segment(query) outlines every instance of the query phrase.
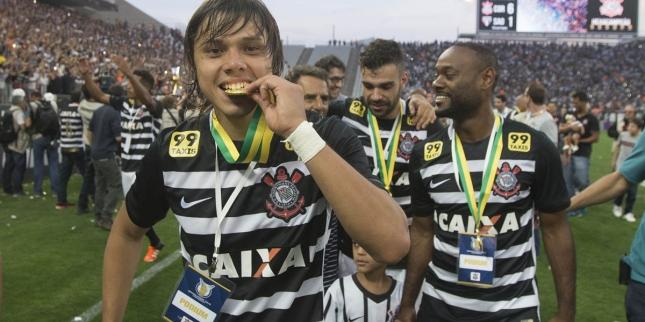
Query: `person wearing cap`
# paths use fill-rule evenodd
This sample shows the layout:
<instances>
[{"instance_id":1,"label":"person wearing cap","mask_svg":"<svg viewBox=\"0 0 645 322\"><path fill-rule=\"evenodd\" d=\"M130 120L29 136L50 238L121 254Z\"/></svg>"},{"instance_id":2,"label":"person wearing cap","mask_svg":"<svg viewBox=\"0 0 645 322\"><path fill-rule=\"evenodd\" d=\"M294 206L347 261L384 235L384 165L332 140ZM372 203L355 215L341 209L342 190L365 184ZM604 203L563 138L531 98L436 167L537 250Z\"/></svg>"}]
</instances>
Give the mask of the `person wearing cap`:
<instances>
[{"instance_id":1,"label":"person wearing cap","mask_svg":"<svg viewBox=\"0 0 645 322\"><path fill-rule=\"evenodd\" d=\"M31 125L31 120L28 113L28 106L25 98L27 93L22 89L14 89L11 94L11 106L9 112L12 113L14 128L17 134L17 139L13 142L7 145L5 149L5 166L3 170L3 189L5 193L16 197L24 194L22 186L26 165L26 152L29 142L29 137L27 130Z\"/></svg>"}]
</instances>

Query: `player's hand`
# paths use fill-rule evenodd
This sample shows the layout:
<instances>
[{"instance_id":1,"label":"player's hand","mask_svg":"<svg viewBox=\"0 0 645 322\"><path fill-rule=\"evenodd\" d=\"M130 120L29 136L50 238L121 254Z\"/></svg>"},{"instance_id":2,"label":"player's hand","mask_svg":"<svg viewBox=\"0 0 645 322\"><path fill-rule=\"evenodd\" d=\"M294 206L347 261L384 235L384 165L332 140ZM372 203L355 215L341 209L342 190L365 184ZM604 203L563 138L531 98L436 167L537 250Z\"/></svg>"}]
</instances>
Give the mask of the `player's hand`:
<instances>
[{"instance_id":1,"label":"player's hand","mask_svg":"<svg viewBox=\"0 0 645 322\"><path fill-rule=\"evenodd\" d=\"M273 75L268 75L257 80L246 87L246 91L250 96L263 109L267 124L272 131L284 138L288 137L306 118L304 106L304 93L301 87L277 76ZM275 102L272 101L271 92L275 97Z\"/></svg>"},{"instance_id":2,"label":"player's hand","mask_svg":"<svg viewBox=\"0 0 645 322\"><path fill-rule=\"evenodd\" d=\"M416 313L414 307L410 306L401 306L399 312L396 317L395 322L415 322L416 320Z\"/></svg>"},{"instance_id":3,"label":"player's hand","mask_svg":"<svg viewBox=\"0 0 645 322\"><path fill-rule=\"evenodd\" d=\"M409 109L410 113L413 117L413 122L416 126L417 130L425 129L432 123L436 120L435 110L429 101L423 96L419 94L414 94L410 97L409 104Z\"/></svg>"},{"instance_id":4,"label":"player's hand","mask_svg":"<svg viewBox=\"0 0 645 322\"><path fill-rule=\"evenodd\" d=\"M131 71L130 65L126 58L122 56L118 55L112 55L111 59L124 74L128 75Z\"/></svg>"},{"instance_id":5,"label":"player's hand","mask_svg":"<svg viewBox=\"0 0 645 322\"><path fill-rule=\"evenodd\" d=\"M79 73L84 76L90 73L91 66L86 58L81 58L83 59L80 59L77 66L78 68Z\"/></svg>"}]
</instances>

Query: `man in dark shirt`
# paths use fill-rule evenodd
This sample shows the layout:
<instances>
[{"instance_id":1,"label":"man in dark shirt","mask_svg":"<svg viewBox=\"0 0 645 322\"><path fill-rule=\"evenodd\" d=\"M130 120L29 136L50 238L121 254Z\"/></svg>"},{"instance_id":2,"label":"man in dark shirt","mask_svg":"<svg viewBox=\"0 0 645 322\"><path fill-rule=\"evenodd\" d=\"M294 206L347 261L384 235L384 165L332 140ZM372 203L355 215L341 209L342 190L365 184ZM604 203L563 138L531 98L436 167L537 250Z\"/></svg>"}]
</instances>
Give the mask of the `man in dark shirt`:
<instances>
[{"instance_id":1,"label":"man in dark shirt","mask_svg":"<svg viewBox=\"0 0 645 322\"><path fill-rule=\"evenodd\" d=\"M560 126L560 133L574 132L579 134L580 138L578 142L578 149L572 156L570 161L565 163L563 170L568 193L571 198L577 191L583 191L589 184L589 175L590 157L592 150L592 144L598 141L599 133L599 123L595 116L589 112L589 100L588 96L585 92L579 91L572 94L572 100L575 110L573 115L578 122L573 122L569 123L563 122ZM574 216L582 215L586 212L584 208L568 214ZM574 125L582 123L582 127Z\"/></svg>"},{"instance_id":2,"label":"man in dark shirt","mask_svg":"<svg viewBox=\"0 0 645 322\"><path fill-rule=\"evenodd\" d=\"M121 193L121 175L119 167L116 160L116 155L121 139L120 135L121 129L119 112L118 112L110 106L104 105L95 112L92 117L89 128L89 132L92 144L91 156L95 169L95 206L96 224L103 229L110 230L112 225L112 216L114 212L118 198Z\"/></svg>"}]
</instances>

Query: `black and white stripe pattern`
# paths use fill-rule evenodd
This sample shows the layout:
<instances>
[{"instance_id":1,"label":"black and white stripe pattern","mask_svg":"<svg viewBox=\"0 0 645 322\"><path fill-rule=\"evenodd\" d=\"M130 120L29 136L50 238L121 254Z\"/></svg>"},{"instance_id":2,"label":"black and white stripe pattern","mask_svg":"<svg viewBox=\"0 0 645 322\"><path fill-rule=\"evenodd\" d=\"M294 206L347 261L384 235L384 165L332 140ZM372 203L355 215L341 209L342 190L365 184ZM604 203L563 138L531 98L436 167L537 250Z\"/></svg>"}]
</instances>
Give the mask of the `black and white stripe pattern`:
<instances>
[{"instance_id":1,"label":"black and white stripe pattern","mask_svg":"<svg viewBox=\"0 0 645 322\"><path fill-rule=\"evenodd\" d=\"M497 249L495 253L495 276L492 288L484 289L457 284L458 247L457 238L458 233L475 233L475 222L468 208L465 195L458 186L451 155L451 141L454 135L451 128L431 137L416 149L412 160L413 210L416 215L432 216L434 228L433 252L422 287L423 296L418 318L423 320L472 321L476 320L499 321L517 317L538 319L539 306L538 289L535 281L536 261L533 220L535 208L561 210L568 206L557 152L545 136L522 124L506 120L503 129L504 145L495 183L481 222L481 231L486 234L495 235L497 239ZM481 186L487 140L473 144L464 145L476 197ZM508 146L509 132L526 133L532 137L531 150L527 152L509 151ZM444 144L440 155L428 161L424 161L423 144L440 141Z\"/></svg>"},{"instance_id":2,"label":"black and white stripe pattern","mask_svg":"<svg viewBox=\"0 0 645 322\"><path fill-rule=\"evenodd\" d=\"M390 277L392 284L389 290L383 294L374 294L370 292L362 286L355 275L356 274L337 279L325 294L324 311L325 322L342 322L346 321L365 322L393 322L400 305L402 294L403 284L395 279Z\"/></svg>"},{"instance_id":3,"label":"black and white stripe pattern","mask_svg":"<svg viewBox=\"0 0 645 322\"><path fill-rule=\"evenodd\" d=\"M133 172L138 170L140 162L152 143L160 132L161 120L161 115L155 115L144 105L134 105L134 102L125 98L112 97L110 104L119 110L121 115L121 148L122 170L126 172Z\"/></svg>"},{"instance_id":4,"label":"black and white stripe pattern","mask_svg":"<svg viewBox=\"0 0 645 322\"><path fill-rule=\"evenodd\" d=\"M78 103L70 103L68 106L61 108L59 112L60 132L60 146L63 150L68 149L83 149L83 129L81 116L78 110Z\"/></svg>"},{"instance_id":5,"label":"black and white stripe pattern","mask_svg":"<svg viewBox=\"0 0 645 322\"><path fill-rule=\"evenodd\" d=\"M391 193L393 198L403 209L410 218L412 216L407 210L411 202L409 180L408 164L414 145L418 142L425 140L428 135L439 131L441 127L438 123L431 125L427 130L417 130L415 126L410 124L410 114L408 106L404 100L399 100L404 106L404 112L402 120L398 149L394 173L391 185ZM354 131L363 145L365 153L369 159L369 163L373 173L376 173L373 165L374 149L371 145L368 118L367 107L365 106L362 114L356 114L350 105L358 103L363 104L360 100L354 99L349 99L330 107L330 114L341 116L341 120L351 127ZM394 120L386 120L377 118L383 147L385 147L392 134Z\"/></svg>"},{"instance_id":6,"label":"black and white stripe pattern","mask_svg":"<svg viewBox=\"0 0 645 322\"><path fill-rule=\"evenodd\" d=\"M158 221L149 217L166 211L150 209L163 202L173 211L180 226L181 253L185 261L201 271L214 277L226 277L236 284L235 290L223 306L219 321L322 321L323 301L323 282L322 271L325 247L329 237L329 225L331 210L305 164L275 136L273 140L270 157L266 164L258 164L249 176L221 226L222 242L213 271L209 272L214 246L214 235L217 223L215 197L215 145L209 131L208 116L204 115L181 124L173 131L200 131L198 151L194 157L172 158L168 152L171 134L164 135L162 140L153 144L150 153L161 157L147 164L147 156L128 195L126 204L131 218L140 225L145 221ZM331 148L367 177L369 170L359 143L352 135L352 131L336 118L322 121L314 126ZM246 170L247 164L228 164L220 154L218 179L222 190L222 202L225 204ZM154 192L161 187L151 187L149 178L157 177L163 187L161 195ZM145 173L158 166L160 173Z\"/></svg>"}]
</instances>

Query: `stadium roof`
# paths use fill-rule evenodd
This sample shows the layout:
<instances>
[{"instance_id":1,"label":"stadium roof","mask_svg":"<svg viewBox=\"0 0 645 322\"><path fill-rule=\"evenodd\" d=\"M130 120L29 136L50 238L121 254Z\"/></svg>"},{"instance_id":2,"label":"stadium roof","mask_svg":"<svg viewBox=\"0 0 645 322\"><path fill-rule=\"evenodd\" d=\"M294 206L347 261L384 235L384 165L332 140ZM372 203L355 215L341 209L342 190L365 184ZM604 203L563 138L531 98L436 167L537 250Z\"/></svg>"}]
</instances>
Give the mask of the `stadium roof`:
<instances>
[{"instance_id":1,"label":"stadium roof","mask_svg":"<svg viewBox=\"0 0 645 322\"><path fill-rule=\"evenodd\" d=\"M39 2L57 6L73 7L80 12L108 22L121 21L126 21L131 24L144 24L158 26L164 25L146 13L140 10L125 0L36 0Z\"/></svg>"}]
</instances>

